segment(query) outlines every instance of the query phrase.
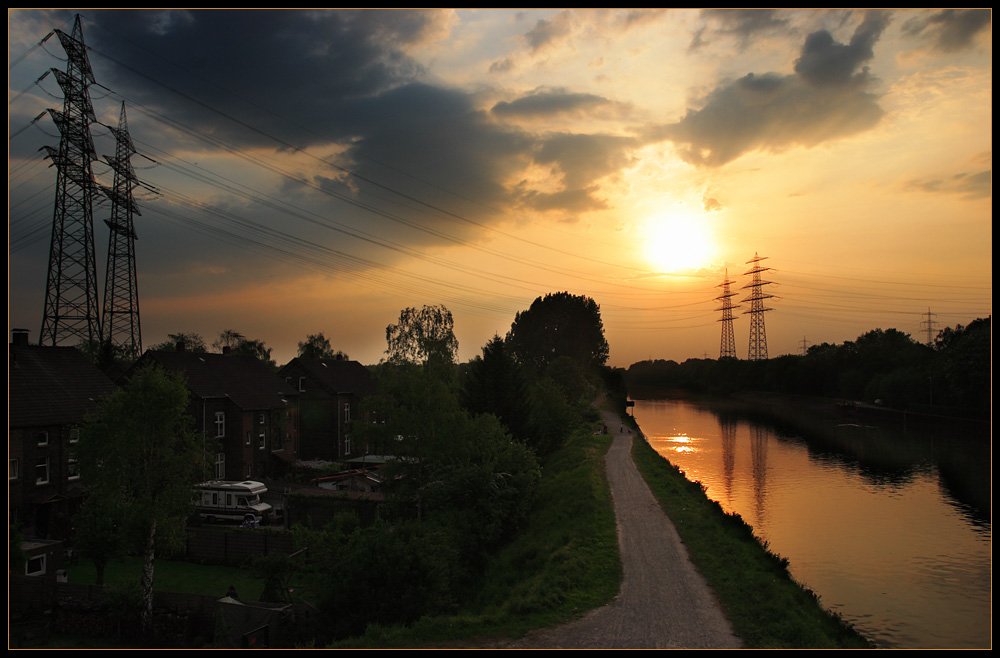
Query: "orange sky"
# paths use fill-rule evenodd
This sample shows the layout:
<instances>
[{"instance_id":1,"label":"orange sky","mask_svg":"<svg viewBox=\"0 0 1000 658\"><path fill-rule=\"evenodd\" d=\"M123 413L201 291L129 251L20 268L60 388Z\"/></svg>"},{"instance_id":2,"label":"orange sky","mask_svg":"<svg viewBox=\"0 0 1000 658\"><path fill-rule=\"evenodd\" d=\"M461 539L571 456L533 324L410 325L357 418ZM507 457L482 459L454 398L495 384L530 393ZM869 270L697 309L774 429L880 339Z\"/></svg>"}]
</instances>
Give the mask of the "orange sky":
<instances>
[{"instance_id":1,"label":"orange sky","mask_svg":"<svg viewBox=\"0 0 1000 658\"><path fill-rule=\"evenodd\" d=\"M992 61L990 13L960 10L586 10L238 11L80 11L98 87L91 90L99 121L114 126L123 99L137 148L136 173L159 193L138 189L137 258L144 345L160 342L171 332L198 332L210 343L225 328L265 341L280 364L294 356L297 342L320 330L351 358L374 364L385 349L384 331L404 307L443 304L453 311L462 360L471 358L538 296L561 290L592 297L600 304L614 366L650 358L719 356L718 287L727 271L742 299L753 254L767 257L773 311L766 315L769 354L800 353L804 345L851 340L869 329L893 327L925 340L928 319L934 331L992 314ZM27 327L36 341L41 322L55 175L37 149L58 139L51 118L30 121L62 100L53 76L34 83L48 68L66 67L57 39L35 47L51 29L72 30L73 10L10 10L9 15L9 327ZM107 252L106 204L94 209L100 281ZM736 313L737 356L746 358L749 320ZM93 127L99 155L113 148L105 128ZM109 180L107 166L94 165L99 180Z\"/></svg>"}]
</instances>

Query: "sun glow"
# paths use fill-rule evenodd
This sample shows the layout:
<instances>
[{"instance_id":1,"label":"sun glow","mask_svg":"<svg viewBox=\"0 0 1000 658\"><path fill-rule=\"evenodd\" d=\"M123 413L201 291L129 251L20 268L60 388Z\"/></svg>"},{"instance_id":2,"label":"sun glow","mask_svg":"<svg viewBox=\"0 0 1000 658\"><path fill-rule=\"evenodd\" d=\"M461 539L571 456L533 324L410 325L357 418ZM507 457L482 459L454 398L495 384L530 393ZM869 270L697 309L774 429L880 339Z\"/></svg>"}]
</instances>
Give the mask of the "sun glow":
<instances>
[{"instance_id":1,"label":"sun glow","mask_svg":"<svg viewBox=\"0 0 1000 658\"><path fill-rule=\"evenodd\" d=\"M660 272L669 273L706 267L710 264L715 252L715 246L705 221L682 212L673 212L648 219L645 228L644 255L648 262Z\"/></svg>"}]
</instances>

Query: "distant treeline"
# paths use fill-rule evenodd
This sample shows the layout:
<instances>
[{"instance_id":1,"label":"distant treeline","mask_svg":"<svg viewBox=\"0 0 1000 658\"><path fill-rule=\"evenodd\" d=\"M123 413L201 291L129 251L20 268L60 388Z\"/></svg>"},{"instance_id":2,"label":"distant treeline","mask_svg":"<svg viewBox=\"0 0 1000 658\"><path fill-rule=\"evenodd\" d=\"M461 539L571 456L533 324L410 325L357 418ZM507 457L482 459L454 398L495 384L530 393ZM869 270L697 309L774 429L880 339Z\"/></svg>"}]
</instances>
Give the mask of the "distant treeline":
<instances>
[{"instance_id":1,"label":"distant treeline","mask_svg":"<svg viewBox=\"0 0 1000 658\"><path fill-rule=\"evenodd\" d=\"M883 404L895 409L977 418L988 418L991 410L991 316L963 326L943 329L932 346L916 342L907 334L894 329L875 329L840 345L825 343L810 347L805 355L786 355L762 361L747 361L735 359L690 359L682 363L664 360L636 362L626 370L625 379L630 391L643 387L683 390L701 394L727 394L750 391L760 391L829 397Z\"/></svg>"}]
</instances>

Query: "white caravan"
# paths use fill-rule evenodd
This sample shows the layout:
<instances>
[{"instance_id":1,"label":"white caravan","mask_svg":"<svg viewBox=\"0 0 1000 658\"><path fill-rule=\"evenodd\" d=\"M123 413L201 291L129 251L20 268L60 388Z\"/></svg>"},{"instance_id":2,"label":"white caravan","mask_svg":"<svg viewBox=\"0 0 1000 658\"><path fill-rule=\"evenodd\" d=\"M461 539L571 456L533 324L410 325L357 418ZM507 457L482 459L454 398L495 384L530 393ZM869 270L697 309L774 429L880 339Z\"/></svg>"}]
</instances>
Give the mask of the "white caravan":
<instances>
[{"instance_id":1,"label":"white caravan","mask_svg":"<svg viewBox=\"0 0 1000 658\"><path fill-rule=\"evenodd\" d=\"M261 502L260 496L267 492L266 485L257 481L247 481L237 482L216 480L195 485L193 492L192 503L200 516L210 522L218 520L232 520L241 522L258 523L268 520L272 511L271 505Z\"/></svg>"}]
</instances>

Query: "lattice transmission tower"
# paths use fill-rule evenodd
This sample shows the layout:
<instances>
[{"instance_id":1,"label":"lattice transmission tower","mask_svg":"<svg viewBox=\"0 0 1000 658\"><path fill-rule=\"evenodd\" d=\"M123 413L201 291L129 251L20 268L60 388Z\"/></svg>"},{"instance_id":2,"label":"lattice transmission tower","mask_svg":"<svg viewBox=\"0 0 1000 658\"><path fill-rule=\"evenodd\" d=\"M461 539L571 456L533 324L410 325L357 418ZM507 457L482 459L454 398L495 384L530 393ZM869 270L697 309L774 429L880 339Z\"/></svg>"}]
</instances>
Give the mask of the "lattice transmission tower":
<instances>
[{"instance_id":1,"label":"lattice transmission tower","mask_svg":"<svg viewBox=\"0 0 1000 658\"><path fill-rule=\"evenodd\" d=\"M748 360L764 360L768 358L764 313L773 309L764 306L764 301L774 296L764 291L764 286L771 285L772 282L762 280L761 274L772 268L762 266L758 263L768 257L760 257L756 254L747 264L752 264L752 268L743 275L752 275L751 283L742 288L749 289L749 294L742 302L750 302L750 309L743 313L751 316Z\"/></svg>"},{"instance_id":2,"label":"lattice transmission tower","mask_svg":"<svg viewBox=\"0 0 1000 658\"><path fill-rule=\"evenodd\" d=\"M89 90L95 81L83 37L80 15L77 15L71 36L55 30L68 59L66 71L52 70L64 94L63 110L48 109L61 135L59 148L46 146L47 156L58 169L43 320L38 344L56 345L66 340L81 339L91 343L98 341L101 335L95 261L92 202L94 181L91 162L96 158L90 128L91 123L96 120Z\"/></svg>"},{"instance_id":3,"label":"lattice transmission tower","mask_svg":"<svg viewBox=\"0 0 1000 658\"><path fill-rule=\"evenodd\" d=\"M722 288L722 293L714 299L721 301L721 306L715 310L722 310L722 317L717 321L722 322L722 329L720 343L720 359L725 358L737 358L733 327L733 309L738 308L738 304L733 306L731 298L738 294L730 291L730 285L736 282L728 280L728 270L727 268L723 283L716 286Z\"/></svg>"},{"instance_id":4,"label":"lattice transmission tower","mask_svg":"<svg viewBox=\"0 0 1000 658\"><path fill-rule=\"evenodd\" d=\"M136 272L134 216L141 215L133 198L133 190L139 183L131 163L131 156L137 153L128 131L125 106L123 101L118 127L110 129L116 140L115 156L105 156L106 161L114 171L113 187L100 186L102 191L112 200L111 218L104 220L110 229L103 309L103 342L120 349L123 356L137 358L142 352L139 307Z\"/></svg>"}]
</instances>

